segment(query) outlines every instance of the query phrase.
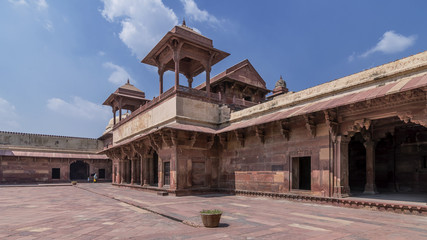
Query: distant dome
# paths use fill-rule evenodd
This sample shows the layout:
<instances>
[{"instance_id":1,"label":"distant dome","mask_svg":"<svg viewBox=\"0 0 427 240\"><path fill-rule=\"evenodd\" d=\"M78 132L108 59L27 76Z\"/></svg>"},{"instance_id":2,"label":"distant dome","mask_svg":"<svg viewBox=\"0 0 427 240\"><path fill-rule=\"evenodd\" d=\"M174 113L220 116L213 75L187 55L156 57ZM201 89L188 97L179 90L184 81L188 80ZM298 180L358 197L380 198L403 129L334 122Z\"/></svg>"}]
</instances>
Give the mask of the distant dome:
<instances>
[{"instance_id":1,"label":"distant dome","mask_svg":"<svg viewBox=\"0 0 427 240\"><path fill-rule=\"evenodd\" d=\"M104 134L112 130L114 123L114 118L111 118L109 121L108 125L106 126ZM122 120L129 116L131 114L129 113L123 113L122 116ZM116 116L116 123L120 122L119 121L119 116Z\"/></svg>"},{"instance_id":2,"label":"distant dome","mask_svg":"<svg viewBox=\"0 0 427 240\"><path fill-rule=\"evenodd\" d=\"M281 75L280 78L277 82L276 81L275 88L281 87L286 88L286 83L283 79Z\"/></svg>"}]
</instances>

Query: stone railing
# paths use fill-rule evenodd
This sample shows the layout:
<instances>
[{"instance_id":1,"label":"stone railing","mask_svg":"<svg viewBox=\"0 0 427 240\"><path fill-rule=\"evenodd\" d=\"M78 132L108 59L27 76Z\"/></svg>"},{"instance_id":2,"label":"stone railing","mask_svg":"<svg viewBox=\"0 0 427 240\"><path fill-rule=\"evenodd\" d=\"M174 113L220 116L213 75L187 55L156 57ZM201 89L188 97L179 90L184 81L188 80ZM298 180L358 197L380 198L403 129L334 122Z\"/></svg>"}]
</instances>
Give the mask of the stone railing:
<instances>
[{"instance_id":1,"label":"stone railing","mask_svg":"<svg viewBox=\"0 0 427 240\"><path fill-rule=\"evenodd\" d=\"M206 91L199 90L183 86L179 86L176 91L173 87L169 89L165 92L158 96L154 98L134 111L127 117L123 119L113 127L116 128L132 119L136 116L151 109L172 96L177 94L197 99L197 100L206 101L214 103L221 103L221 99L219 94L215 93L211 93L209 98Z\"/></svg>"}]
</instances>

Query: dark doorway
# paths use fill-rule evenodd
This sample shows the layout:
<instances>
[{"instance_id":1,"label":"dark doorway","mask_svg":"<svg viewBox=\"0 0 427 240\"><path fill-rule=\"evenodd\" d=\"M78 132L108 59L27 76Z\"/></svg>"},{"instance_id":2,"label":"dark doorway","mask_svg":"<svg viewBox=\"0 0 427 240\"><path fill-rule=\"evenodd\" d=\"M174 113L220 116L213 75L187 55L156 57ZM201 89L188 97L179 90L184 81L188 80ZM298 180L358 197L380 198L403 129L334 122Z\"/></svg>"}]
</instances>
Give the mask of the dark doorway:
<instances>
[{"instance_id":1,"label":"dark doorway","mask_svg":"<svg viewBox=\"0 0 427 240\"><path fill-rule=\"evenodd\" d=\"M153 154L153 184L158 184L158 155L155 151Z\"/></svg>"},{"instance_id":2,"label":"dark doorway","mask_svg":"<svg viewBox=\"0 0 427 240\"><path fill-rule=\"evenodd\" d=\"M86 163L82 161L76 161L70 165L70 179L73 180L87 179L89 175L89 164Z\"/></svg>"},{"instance_id":3,"label":"dark doorway","mask_svg":"<svg viewBox=\"0 0 427 240\"><path fill-rule=\"evenodd\" d=\"M295 189L307 190L311 190L311 157L297 157L292 159L292 188Z\"/></svg>"},{"instance_id":4,"label":"dark doorway","mask_svg":"<svg viewBox=\"0 0 427 240\"><path fill-rule=\"evenodd\" d=\"M300 189L306 190L310 190L311 188L311 158L309 157L302 157L300 158L299 159L299 166L300 176L299 174Z\"/></svg>"},{"instance_id":5,"label":"dark doorway","mask_svg":"<svg viewBox=\"0 0 427 240\"><path fill-rule=\"evenodd\" d=\"M390 134L390 137L383 138L377 143L375 151L375 181L378 192L395 192L395 176L394 172L395 162L395 149L393 145L393 140Z\"/></svg>"},{"instance_id":6,"label":"dark doorway","mask_svg":"<svg viewBox=\"0 0 427 240\"><path fill-rule=\"evenodd\" d=\"M105 179L105 169L99 169L99 173L98 176L99 174L99 178Z\"/></svg>"},{"instance_id":7,"label":"dark doorway","mask_svg":"<svg viewBox=\"0 0 427 240\"><path fill-rule=\"evenodd\" d=\"M52 168L52 179L60 179L60 168Z\"/></svg>"},{"instance_id":8,"label":"dark doorway","mask_svg":"<svg viewBox=\"0 0 427 240\"><path fill-rule=\"evenodd\" d=\"M363 192L365 187L366 181L366 150L362 142L363 141L362 136L358 132L351 140L349 144L349 184L351 193L359 193Z\"/></svg>"},{"instance_id":9,"label":"dark doorway","mask_svg":"<svg viewBox=\"0 0 427 240\"><path fill-rule=\"evenodd\" d=\"M170 185L170 162L165 162L164 165L164 185Z\"/></svg>"}]
</instances>

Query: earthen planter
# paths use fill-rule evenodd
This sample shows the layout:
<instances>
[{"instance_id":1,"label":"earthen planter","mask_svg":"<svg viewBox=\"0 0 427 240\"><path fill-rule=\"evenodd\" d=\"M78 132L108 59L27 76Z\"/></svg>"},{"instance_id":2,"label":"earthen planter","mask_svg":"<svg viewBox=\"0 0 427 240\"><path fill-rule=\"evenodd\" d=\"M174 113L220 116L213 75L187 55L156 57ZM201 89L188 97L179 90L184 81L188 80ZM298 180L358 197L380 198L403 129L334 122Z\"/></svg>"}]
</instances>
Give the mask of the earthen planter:
<instances>
[{"instance_id":1,"label":"earthen planter","mask_svg":"<svg viewBox=\"0 0 427 240\"><path fill-rule=\"evenodd\" d=\"M201 216L203 224L206 227L212 228L220 226L219 225L220 219L222 214L221 213L217 214L209 214L201 213Z\"/></svg>"}]
</instances>

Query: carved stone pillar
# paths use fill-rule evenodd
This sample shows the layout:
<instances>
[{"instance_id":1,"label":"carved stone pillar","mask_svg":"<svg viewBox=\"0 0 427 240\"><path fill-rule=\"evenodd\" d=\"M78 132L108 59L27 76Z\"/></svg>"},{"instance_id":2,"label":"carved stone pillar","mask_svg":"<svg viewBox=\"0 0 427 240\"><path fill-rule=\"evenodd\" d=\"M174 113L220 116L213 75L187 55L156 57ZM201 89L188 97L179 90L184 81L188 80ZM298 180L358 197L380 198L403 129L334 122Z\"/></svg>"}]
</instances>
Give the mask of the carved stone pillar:
<instances>
[{"instance_id":1,"label":"carved stone pillar","mask_svg":"<svg viewBox=\"0 0 427 240\"><path fill-rule=\"evenodd\" d=\"M211 68L209 65L206 70L206 90L208 98L210 97L210 74Z\"/></svg>"},{"instance_id":2,"label":"carved stone pillar","mask_svg":"<svg viewBox=\"0 0 427 240\"><path fill-rule=\"evenodd\" d=\"M144 157L142 156L141 155L139 159L140 163L140 185L143 186L144 184L144 175L145 177L144 170L145 168L144 167L143 160L144 162Z\"/></svg>"},{"instance_id":3,"label":"carved stone pillar","mask_svg":"<svg viewBox=\"0 0 427 240\"><path fill-rule=\"evenodd\" d=\"M164 186L164 169L163 162L160 158L159 156L158 167L158 187L161 188Z\"/></svg>"},{"instance_id":4,"label":"carved stone pillar","mask_svg":"<svg viewBox=\"0 0 427 240\"><path fill-rule=\"evenodd\" d=\"M121 160L120 163L121 167L120 165L121 172L120 170L120 184L123 184L125 181L125 164L124 160Z\"/></svg>"},{"instance_id":5,"label":"carved stone pillar","mask_svg":"<svg viewBox=\"0 0 427 240\"><path fill-rule=\"evenodd\" d=\"M366 149L366 183L364 191L364 194L376 194L377 192L376 186L375 183L375 142L372 140L367 140L364 144L364 145Z\"/></svg>"},{"instance_id":6,"label":"carved stone pillar","mask_svg":"<svg viewBox=\"0 0 427 240\"><path fill-rule=\"evenodd\" d=\"M192 88L193 79L194 78L190 76L189 78L188 76L188 87L191 88Z\"/></svg>"},{"instance_id":7,"label":"carved stone pillar","mask_svg":"<svg viewBox=\"0 0 427 240\"><path fill-rule=\"evenodd\" d=\"M173 60L175 64L175 84L174 89L177 90L179 86L179 73L180 69L179 65L180 61L180 53L183 42L177 42L179 41L175 39L173 40L172 40L173 58Z\"/></svg>"},{"instance_id":8,"label":"carved stone pillar","mask_svg":"<svg viewBox=\"0 0 427 240\"><path fill-rule=\"evenodd\" d=\"M117 162L117 170L115 178L115 182L116 184L120 184L121 183L120 181L121 175L120 171L121 171L120 163L120 159L118 159Z\"/></svg>"},{"instance_id":9,"label":"carved stone pillar","mask_svg":"<svg viewBox=\"0 0 427 240\"><path fill-rule=\"evenodd\" d=\"M159 97L163 92L163 81L164 69L164 65L160 65L159 67L158 65L159 82Z\"/></svg>"},{"instance_id":10,"label":"carved stone pillar","mask_svg":"<svg viewBox=\"0 0 427 240\"><path fill-rule=\"evenodd\" d=\"M335 154L334 185L333 196L339 198L344 197L348 197L350 193L349 180L349 168L348 163L349 159L348 152L348 146L351 138L344 136L337 136L336 139L335 150Z\"/></svg>"},{"instance_id":11,"label":"carved stone pillar","mask_svg":"<svg viewBox=\"0 0 427 240\"><path fill-rule=\"evenodd\" d=\"M131 159L130 161L131 173L131 178L130 183L133 184L134 184L135 180L135 159Z\"/></svg>"},{"instance_id":12,"label":"carved stone pillar","mask_svg":"<svg viewBox=\"0 0 427 240\"><path fill-rule=\"evenodd\" d=\"M149 160L150 159L147 158L143 159L144 165L144 172L143 176L144 178L143 182L143 186L148 186L149 184L150 179L149 176Z\"/></svg>"}]
</instances>

